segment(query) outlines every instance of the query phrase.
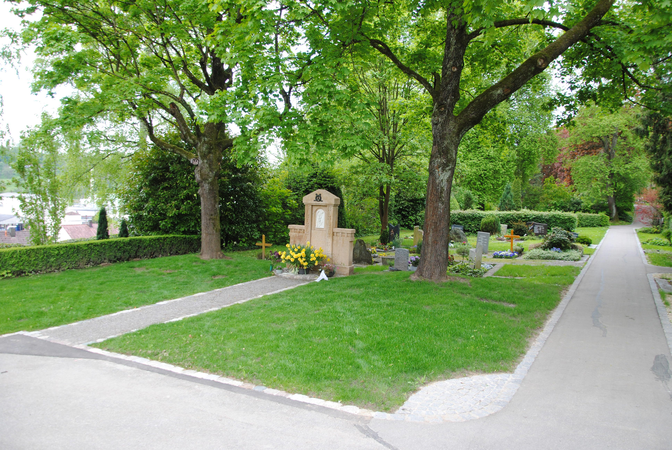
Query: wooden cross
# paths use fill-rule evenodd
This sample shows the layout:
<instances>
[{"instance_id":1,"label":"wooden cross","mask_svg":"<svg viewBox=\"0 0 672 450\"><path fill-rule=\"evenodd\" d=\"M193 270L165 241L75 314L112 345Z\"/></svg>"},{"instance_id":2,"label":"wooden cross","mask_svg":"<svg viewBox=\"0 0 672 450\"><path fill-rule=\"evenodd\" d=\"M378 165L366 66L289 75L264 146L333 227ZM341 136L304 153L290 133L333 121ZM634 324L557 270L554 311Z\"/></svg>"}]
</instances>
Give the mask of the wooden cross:
<instances>
[{"instance_id":1,"label":"wooden cross","mask_svg":"<svg viewBox=\"0 0 672 450\"><path fill-rule=\"evenodd\" d=\"M273 244L269 243L266 243L265 239L265 235L262 235L262 242L260 242L256 243L257 246L261 246L262 248L262 259L265 259L265 248L268 247L269 247Z\"/></svg>"},{"instance_id":2,"label":"wooden cross","mask_svg":"<svg viewBox=\"0 0 672 450\"><path fill-rule=\"evenodd\" d=\"M511 230L510 233L510 235L506 235L502 236L504 237L511 240L511 251L513 254L513 249L514 239L519 238L522 236L515 235L513 234L513 230Z\"/></svg>"}]
</instances>

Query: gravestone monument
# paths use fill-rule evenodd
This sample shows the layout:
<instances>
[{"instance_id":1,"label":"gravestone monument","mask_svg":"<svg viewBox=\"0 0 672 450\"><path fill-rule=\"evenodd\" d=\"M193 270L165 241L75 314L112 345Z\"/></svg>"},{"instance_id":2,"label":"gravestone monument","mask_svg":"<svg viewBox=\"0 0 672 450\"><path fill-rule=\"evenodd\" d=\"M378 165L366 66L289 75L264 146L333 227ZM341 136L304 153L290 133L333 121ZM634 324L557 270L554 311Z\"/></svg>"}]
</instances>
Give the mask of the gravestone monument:
<instances>
[{"instance_id":1,"label":"gravestone monument","mask_svg":"<svg viewBox=\"0 0 672 450\"><path fill-rule=\"evenodd\" d=\"M508 225L506 224L501 224L500 227L500 233L502 236L506 234L508 227Z\"/></svg>"},{"instance_id":2,"label":"gravestone monument","mask_svg":"<svg viewBox=\"0 0 672 450\"><path fill-rule=\"evenodd\" d=\"M451 241L456 242L465 242L467 241L467 237L464 231L463 232L463 227L459 226L459 228L451 228L451 229L449 237Z\"/></svg>"},{"instance_id":3,"label":"gravestone monument","mask_svg":"<svg viewBox=\"0 0 672 450\"><path fill-rule=\"evenodd\" d=\"M338 228L338 208L341 199L325 190L320 189L303 197L305 208L304 225L289 225L290 233L290 245L304 245L308 242L316 248L322 248L324 253L331 259L331 263L336 266L336 273L340 275L350 275L354 274L353 257L353 244L355 240L355 230Z\"/></svg>"},{"instance_id":4,"label":"gravestone monument","mask_svg":"<svg viewBox=\"0 0 672 450\"><path fill-rule=\"evenodd\" d=\"M474 257L474 269L481 269L483 251L482 250L482 246L479 244L477 244Z\"/></svg>"},{"instance_id":5,"label":"gravestone monument","mask_svg":"<svg viewBox=\"0 0 672 450\"><path fill-rule=\"evenodd\" d=\"M398 225L394 226L390 224L388 224L389 234L389 241L391 242L396 239L399 238L400 234L400 226Z\"/></svg>"},{"instance_id":6,"label":"gravestone monument","mask_svg":"<svg viewBox=\"0 0 672 450\"><path fill-rule=\"evenodd\" d=\"M527 223L528 227L528 231L532 231L535 235L546 235L547 233L548 225L545 223L529 222Z\"/></svg>"},{"instance_id":7,"label":"gravestone monument","mask_svg":"<svg viewBox=\"0 0 672 450\"><path fill-rule=\"evenodd\" d=\"M361 239L357 239L354 245L353 254L353 264L373 264L373 260L371 254L367 248L366 243Z\"/></svg>"},{"instance_id":8,"label":"gravestone monument","mask_svg":"<svg viewBox=\"0 0 672 450\"><path fill-rule=\"evenodd\" d=\"M400 271L408 271L409 254L409 250L404 248L396 248L395 251L395 258L394 269Z\"/></svg>"},{"instance_id":9,"label":"gravestone monument","mask_svg":"<svg viewBox=\"0 0 672 450\"><path fill-rule=\"evenodd\" d=\"M419 229L419 226L415 226L414 228L413 241L413 245L415 246L421 241L423 241L424 235L424 231Z\"/></svg>"},{"instance_id":10,"label":"gravestone monument","mask_svg":"<svg viewBox=\"0 0 672 450\"><path fill-rule=\"evenodd\" d=\"M480 245L482 249L482 253L487 254L488 252L488 247L489 243L490 233L484 232L480 232L480 230L477 234L477 246Z\"/></svg>"}]
</instances>

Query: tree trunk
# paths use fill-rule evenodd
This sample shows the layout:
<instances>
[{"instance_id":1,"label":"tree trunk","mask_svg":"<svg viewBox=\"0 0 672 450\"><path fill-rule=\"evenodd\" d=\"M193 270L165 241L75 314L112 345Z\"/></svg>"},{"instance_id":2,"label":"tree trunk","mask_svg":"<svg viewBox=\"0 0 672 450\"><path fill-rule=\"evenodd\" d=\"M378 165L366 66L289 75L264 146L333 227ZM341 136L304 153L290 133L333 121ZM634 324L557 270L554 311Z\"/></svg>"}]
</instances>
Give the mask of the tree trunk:
<instances>
[{"instance_id":1,"label":"tree trunk","mask_svg":"<svg viewBox=\"0 0 672 450\"><path fill-rule=\"evenodd\" d=\"M214 259L222 259L224 255L221 248L221 232L219 202L219 185L218 180L222 151L216 143L203 138L199 140L197 149L198 159L198 164L195 170L196 181L198 182L201 207L201 250L200 257L205 260Z\"/></svg>"},{"instance_id":2,"label":"tree trunk","mask_svg":"<svg viewBox=\"0 0 672 450\"><path fill-rule=\"evenodd\" d=\"M449 240L450 210L450 200L452 184L456 163L457 154L460 138L455 128L455 122L454 117L445 115L441 120L435 120L437 115L435 113L432 121L433 145L430 160L426 204L424 234L420 263L416 272L412 275L412 279L429 279L435 281L445 280L447 275Z\"/></svg>"},{"instance_id":3,"label":"tree trunk","mask_svg":"<svg viewBox=\"0 0 672 450\"><path fill-rule=\"evenodd\" d=\"M615 152L618 139L618 130L615 130L613 134L606 140L606 147L605 149L607 157L608 178L607 187L609 194L607 197L608 208L610 217L612 221L618 220L618 213L615 200L613 161L615 157Z\"/></svg>"},{"instance_id":4,"label":"tree trunk","mask_svg":"<svg viewBox=\"0 0 672 450\"><path fill-rule=\"evenodd\" d=\"M385 186L379 186L379 213L381 224L381 237L384 232L388 232L389 214L389 202L391 189L390 185ZM388 242L382 242L385 244Z\"/></svg>"}]
</instances>

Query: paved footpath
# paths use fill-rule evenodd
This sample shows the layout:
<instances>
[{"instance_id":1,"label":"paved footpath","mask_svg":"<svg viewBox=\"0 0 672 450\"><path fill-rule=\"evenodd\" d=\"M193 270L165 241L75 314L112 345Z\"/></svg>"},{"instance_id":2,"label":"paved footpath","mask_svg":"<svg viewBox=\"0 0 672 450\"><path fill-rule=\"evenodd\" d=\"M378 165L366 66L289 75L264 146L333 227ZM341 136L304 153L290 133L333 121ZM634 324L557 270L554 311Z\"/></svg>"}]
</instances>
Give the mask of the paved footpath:
<instances>
[{"instance_id":1,"label":"paved footpath","mask_svg":"<svg viewBox=\"0 0 672 450\"><path fill-rule=\"evenodd\" d=\"M631 449L668 449L672 447L672 403L669 343L659 317L648 274L671 271L645 264L632 227L612 227L570 298L565 301L516 373L457 380L423 389L396 414L384 415L354 409L338 408L319 401L234 382L226 383L212 375L191 373L159 364L149 365L135 359L88 351L81 345L161 321L174 320L262 294L291 287L292 281L281 287L267 279L197 297L192 297L40 332L0 337L0 449L82 448L307 449Z\"/></svg>"}]
</instances>

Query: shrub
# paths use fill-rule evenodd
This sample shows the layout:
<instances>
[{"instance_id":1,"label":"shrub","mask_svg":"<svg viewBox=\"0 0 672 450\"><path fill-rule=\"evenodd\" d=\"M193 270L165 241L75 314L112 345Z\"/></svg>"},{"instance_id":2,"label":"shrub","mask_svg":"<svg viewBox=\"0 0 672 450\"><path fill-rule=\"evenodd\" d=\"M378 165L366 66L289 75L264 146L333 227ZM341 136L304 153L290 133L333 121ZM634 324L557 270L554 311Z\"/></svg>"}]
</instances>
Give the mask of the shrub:
<instances>
[{"instance_id":1,"label":"shrub","mask_svg":"<svg viewBox=\"0 0 672 450\"><path fill-rule=\"evenodd\" d=\"M558 248L563 251L568 250L572 248L572 244L574 240L573 236L568 232L558 227L554 227L549 234L545 237L541 247L543 249L549 250L552 248Z\"/></svg>"},{"instance_id":2,"label":"shrub","mask_svg":"<svg viewBox=\"0 0 672 450\"><path fill-rule=\"evenodd\" d=\"M521 221L517 221L510 223L510 227L515 235L523 236L527 233L528 229L528 227L526 223Z\"/></svg>"},{"instance_id":3,"label":"shrub","mask_svg":"<svg viewBox=\"0 0 672 450\"><path fill-rule=\"evenodd\" d=\"M451 224L462 225L466 233L474 233L480 230L480 226L482 219L488 215L493 215L499 218L500 223L512 224L514 222L538 222L548 224L549 228L555 227L559 227L568 231L572 231L576 228L578 220L576 214L564 212L544 212L527 210L517 211L504 211L486 212L474 210L451 212L450 220Z\"/></svg>"},{"instance_id":4,"label":"shrub","mask_svg":"<svg viewBox=\"0 0 672 450\"><path fill-rule=\"evenodd\" d=\"M643 244L653 245L658 246L667 246L671 244L668 240L659 238L653 238L643 242Z\"/></svg>"},{"instance_id":5,"label":"shrub","mask_svg":"<svg viewBox=\"0 0 672 450\"><path fill-rule=\"evenodd\" d=\"M627 223L632 223L633 219L633 215L628 212L624 211L619 211L618 214L619 221L620 220Z\"/></svg>"},{"instance_id":6,"label":"shrub","mask_svg":"<svg viewBox=\"0 0 672 450\"><path fill-rule=\"evenodd\" d=\"M561 252L554 251L538 248L528 251L523 257L524 259L539 260L552 260L575 261L579 261L582 255L581 252L576 250L572 250Z\"/></svg>"},{"instance_id":7,"label":"shrub","mask_svg":"<svg viewBox=\"0 0 672 450\"><path fill-rule=\"evenodd\" d=\"M524 252L524 248L522 245L518 244L519 245L514 245L513 250L513 251L519 255L522 255Z\"/></svg>"},{"instance_id":8,"label":"shrub","mask_svg":"<svg viewBox=\"0 0 672 450\"><path fill-rule=\"evenodd\" d=\"M489 214L481 220L480 231L487 232L493 235L499 234L501 227L499 218L493 214Z\"/></svg>"},{"instance_id":9,"label":"shrub","mask_svg":"<svg viewBox=\"0 0 672 450\"><path fill-rule=\"evenodd\" d=\"M640 233L653 234L660 234L661 232L661 227L655 226L651 227L643 227L638 229L639 234Z\"/></svg>"},{"instance_id":10,"label":"shrub","mask_svg":"<svg viewBox=\"0 0 672 450\"><path fill-rule=\"evenodd\" d=\"M120 262L138 258L142 259L199 252L200 248L200 236L170 236L135 237L124 239L108 239L65 244L4 249L0 249L0 271L5 271L14 276L35 273L43 273L94 266L104 263Z\"/></svg>"},{"instance_id":11,"label":"shrub","mask_svg":"<svg viewBox=\"0 0 672 450\"><path fill-rule=\"evenodd\" d=\"M470 248L468 243L460 243L455 246L455 250L457 254L461 256L464 260L465 259L469 256L469 252Z\"/></svg>"},{"instance_id":12,"label":"shrub","mask_svg":"<svg viewBox=\"0 0 672 450\"><path fill-rule=\"evenodd\" d=\"M417 252L419 254L421 254L422 249L423 241L419 241L416 246Z\"/></svg>"},{"instance_id":13,"label":"shrub","mask_svg":"<svg viewBox=\"0 0 672 450\"><path fill-rule=\"evenodd\" d=\"M401 248L402 246L402 240L398 237L396 238L389 244L395 248Z\"/></svg>"},{"instance_id":14,"label":"shrub","mask_svg":"<svg viewBox=\"0 0 672 450\"><path fill-rule=\"evenodd\" d=\"M609 226L609 217L603 213L597 214L581 213L577 213L578 227L604 227Z\"/></svg>"},{"instance_id":15,"label":"shrub","mask_svg":"<svg viewBox=\"0 0 672 450\"><path fill-rule=\"evenodd\" d=\"M669 242L667 243L672 243L672 232L670 229L666 229L662 231L661 236Z\"/></svg>"},{"instance_id":16,"label":"shrub","mask_svg":"<svg viewBox=\"0 0 672 450\"><path fill-rule=\"evenodd\" d=\"M576 240L577 243L585 245L592 245L592 239L586 236L579 236Z\"/></svg>"}]
</instances>

